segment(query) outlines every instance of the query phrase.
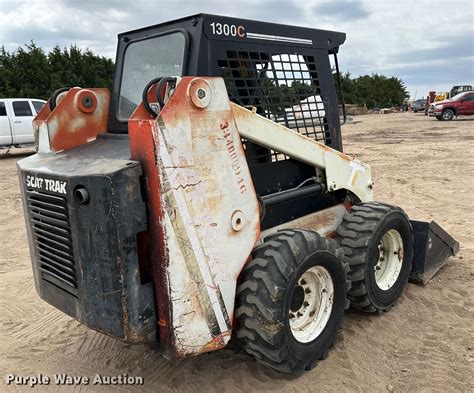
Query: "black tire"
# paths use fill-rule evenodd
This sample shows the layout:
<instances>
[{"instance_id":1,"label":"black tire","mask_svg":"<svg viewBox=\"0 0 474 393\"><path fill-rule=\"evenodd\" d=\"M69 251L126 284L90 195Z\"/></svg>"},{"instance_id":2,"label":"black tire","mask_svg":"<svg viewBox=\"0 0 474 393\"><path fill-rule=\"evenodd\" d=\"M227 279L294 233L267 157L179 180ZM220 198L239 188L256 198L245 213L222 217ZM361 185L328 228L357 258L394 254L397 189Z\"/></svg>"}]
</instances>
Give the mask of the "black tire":
<instances>
[{"instance_id":1,"label":"black tire","mask_svg":"<svg viewBox=\"0 0 474 393\"><path fill-rule=\"evenodd\" d=\"M414 245L413 232L408 218L401 208L375 202L354 205L351 210L345 214L341 223L337 229L336 239L343 248L345 256L345 262L349 264L350 269L349 276L352 285L348 295L352 308L364 312L379 312L388 311L401 295L407 283L412 264ZM398 275L393 274L394 283L382 289L377 282L375 275L375 269L380 268L379 258L381 252L379 246L384 235L392 229L399 233L403 248L401 266Z\"/></svg>"},{"instance_id":2,"label":"black tire","mask_svg":"<svg viewBox=\"0 0 474 393\"><path fill-rule=\"evenodd\" d=\"M54 91L49 100L49 104L48 104L51 111L53 111L57 105L57 99L59 96L61 94L70 90L70 88L68 87L64 87Z\"/></svg>"},{"instance_id":3,"label":"black tire","mask_svg":"<svg viewBox=\"0 0 474 393\"><path fill-rule=\"evenodd\" d=\"M444 109L441 115L442 119L442 120L446 121L450 121L454 118L455 114L453 110L451 109Z\"/></svg>"},{"instance_id":4,"label":"black tire","mask_svg":"<svg viewBox=\"0 0 474 393\"><path fill-rule=\"evenodd\" d=\"M442 121L443 120L441 115L437 115L439 116L436 116L436 119L440 121Z\"/></svg>"},{"instance_id":5,"label":"black tire","mask_svg":"<svg viewBox=\"0 0 474 393\"><path fill-rule=\"evenodd\" d=\"M318 361L325 358L329 349L335 340L336 334L342 322L344 311L348 307L347 292L351 284L347 279L348 266L343 262L343 252L335 241L321 237L315 232L303 230L284 230L276 233L266 238L264 243L253 250L253 258L245 267L240 275L236 299L234 339L241 348L260 362L278 371L297 375L314 367ZM322 266L329 274L334 290L333 302L328 319L321 332L311 341L304 343L294 338L289 322L290 302L294 308L295 292L303 289L298 284L302 274L314 266ZM300 306L305 302L306 297L303 293Z\"/></svg>"}]
</instances>

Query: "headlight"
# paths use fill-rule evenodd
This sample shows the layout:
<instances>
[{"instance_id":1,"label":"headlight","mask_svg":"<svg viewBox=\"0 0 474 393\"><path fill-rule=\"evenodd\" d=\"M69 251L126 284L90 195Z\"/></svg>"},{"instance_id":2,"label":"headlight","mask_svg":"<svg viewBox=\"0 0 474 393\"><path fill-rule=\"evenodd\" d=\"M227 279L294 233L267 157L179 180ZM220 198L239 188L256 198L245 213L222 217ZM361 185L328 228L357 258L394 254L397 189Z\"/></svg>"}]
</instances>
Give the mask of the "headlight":
<instances>
[{"instance_id":1,"label":"headlight","mask_svg":"<svg viewBox=\"0 0 474 393\"><path fill-rule=\"evenodd\" d=\"M443 105L435 105L435 109L442 109L443 107Z\"/></svg>"}]
</instances>

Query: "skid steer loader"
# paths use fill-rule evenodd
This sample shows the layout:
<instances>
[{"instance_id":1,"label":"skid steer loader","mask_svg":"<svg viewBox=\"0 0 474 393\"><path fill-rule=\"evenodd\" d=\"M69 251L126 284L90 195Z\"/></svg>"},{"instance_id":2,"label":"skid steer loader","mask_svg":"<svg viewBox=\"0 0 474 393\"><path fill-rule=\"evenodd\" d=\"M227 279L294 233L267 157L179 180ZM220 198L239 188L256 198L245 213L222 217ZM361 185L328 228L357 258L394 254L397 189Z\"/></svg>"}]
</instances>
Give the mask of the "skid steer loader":
<instances>
[{"instance_id":1,"label":"skid steer loader","mask_svg":"<svg viewBox=\"0 0 474 393\"><path fill-rule=\"evenodd\" d=\"M435 223L410 221L401 208L373 201L373 182L369 166L343 153L339 110L330 62L333 55L337 69L337 51L346 38L343 33L201 14L119 35L113 90L75 87L56 91L34 121L38 153L18 162L18 167L35 283L41 298L92 329L130 343L143 343L155 346L172 360L224 348L231 338L258 361L283 372L297 374L312 368L328 352L348 306L364 312L386 312L399 298L409 278L426 283L449 256L457 254L458 244Z\"/></svg>"}]
</instances>

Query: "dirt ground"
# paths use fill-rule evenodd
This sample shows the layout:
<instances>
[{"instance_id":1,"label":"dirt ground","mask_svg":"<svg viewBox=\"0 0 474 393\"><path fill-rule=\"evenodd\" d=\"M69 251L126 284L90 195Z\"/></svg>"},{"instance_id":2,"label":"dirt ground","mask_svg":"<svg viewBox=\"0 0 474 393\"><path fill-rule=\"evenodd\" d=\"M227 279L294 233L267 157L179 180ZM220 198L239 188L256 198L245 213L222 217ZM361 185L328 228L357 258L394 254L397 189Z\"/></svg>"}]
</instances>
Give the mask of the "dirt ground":
<instances>
[{"instance_id":1,"label":"dirt ground","mask_svg":"<svg viewBox=\"0 0 474 393\"><path fill-rule=\"evenodd\" d=\"M160 392L179 391L217 392L234 391L302 392L311 391L409 392L414 391L473 391L474 351L473 285L474 239L473 223L474 219L474 118L463 118L450 122L440 122L421 114L402 113L398 114L356 116L357 123L343 126L344 150L371 165L376 183L375 190L376 200L401 205L412 219L435 220L461 243L461 250L426 287L410 284L398 303L389 313L378 316L365 316L348 312L335 345L328 357L313 370L296 379L280 375L258 364L246 355L226 349L174 364L143 346L130 346L88 329L40 300L34 288L15 163L31 150L13 150L7 157L0 151L0 236L1 240L0 259L0 376L0 391L32 391L29 387L5 386L3 379L6 374L53 376L60 373L93 378L96 373L114 376L124 373L144 378L144 386L100 386L89 385L61 387L68 391L110 391L119 392L144 390ZM60 386L48 385L33 390L57 391Z\"/></svg>"}]
</instances>

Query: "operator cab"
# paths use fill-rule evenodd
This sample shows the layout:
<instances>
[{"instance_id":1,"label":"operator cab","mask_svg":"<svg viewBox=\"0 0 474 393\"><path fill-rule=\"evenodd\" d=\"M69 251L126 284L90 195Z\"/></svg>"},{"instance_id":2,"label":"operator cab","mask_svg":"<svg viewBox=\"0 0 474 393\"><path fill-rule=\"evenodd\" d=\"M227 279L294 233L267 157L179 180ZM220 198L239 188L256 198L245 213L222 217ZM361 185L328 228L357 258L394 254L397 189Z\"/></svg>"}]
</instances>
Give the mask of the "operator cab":
<instances>
[{"instance_id":1,"label":"operator cab","mask_svg":"<svg viewBox=\"0 0 474 393\"><path fill-rule=\"evenodd\" d=\"M109 117L109 131L115 133L128 133L128 119L142 100L143 90L149 81L155 78L173 76L207 76L224 78L230 100L243 106L256 108L257 113L342 152L340 119L329 55L336 56L339 47L345 40L344 33L261 22L204 14L199 14L174 21L124 33L119 35L114 82ZM277 152L243 140L247 160L258 195L262 196L294 188L314 175L314 168ZM298 204L280 204L263 224L264 229L341 202L347 196L342 192L322 195L316 198L310 195L301 199Z\"/></svg>"},{"instance_id":2,"label":"operator cab","mask_svg":"<svg viewBox=\"0 0 474 393\"><path fill-rule=\"evenodd\" d=\"M143 88L153 78L171 76L205 76L224 77L232 100L240 104L257 106L261 113L290 127L299 118L317 115L312 111L324 112L323 127L325 134L317 137L332 147L341 150L339 113L329 107L338 107L328 54L336 54L340 45L344 43L346 37L343 33L203 14L199 14L174 21L119 34L109 127L110 132L127 132L127 120L141 100ZM278 93L283 93L285 99L278 99Z\"/></svg>"}]
</instances>

